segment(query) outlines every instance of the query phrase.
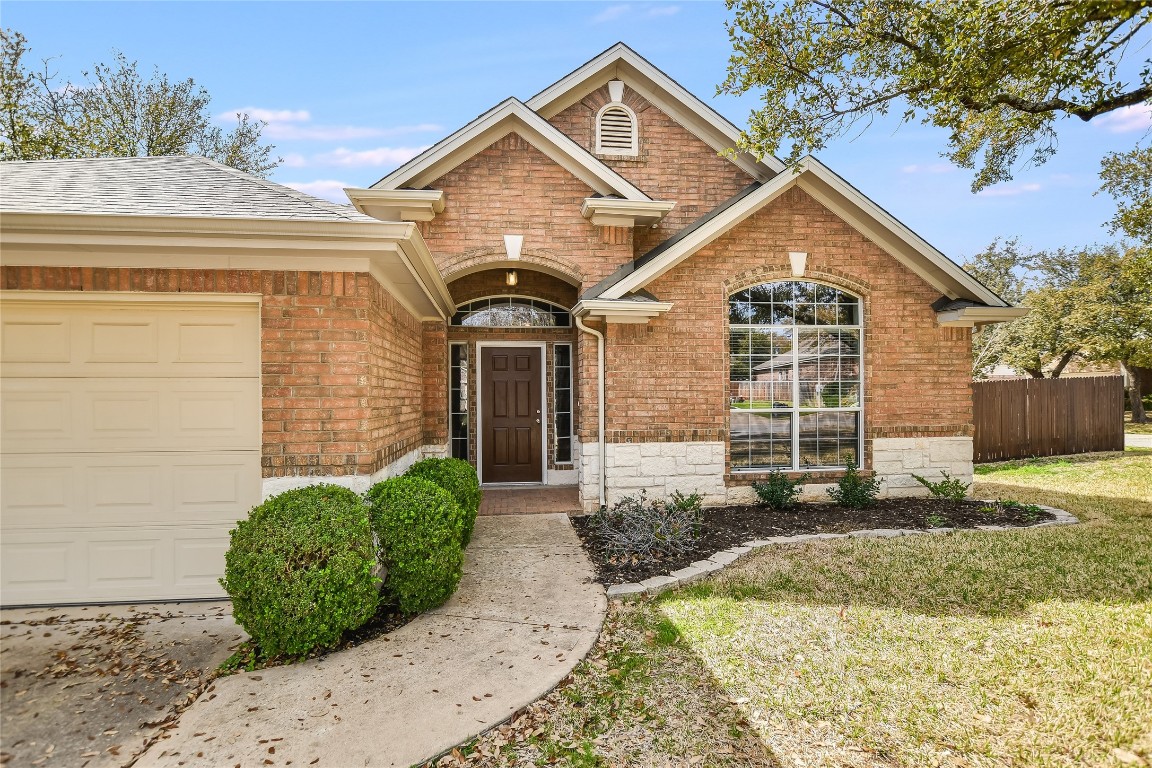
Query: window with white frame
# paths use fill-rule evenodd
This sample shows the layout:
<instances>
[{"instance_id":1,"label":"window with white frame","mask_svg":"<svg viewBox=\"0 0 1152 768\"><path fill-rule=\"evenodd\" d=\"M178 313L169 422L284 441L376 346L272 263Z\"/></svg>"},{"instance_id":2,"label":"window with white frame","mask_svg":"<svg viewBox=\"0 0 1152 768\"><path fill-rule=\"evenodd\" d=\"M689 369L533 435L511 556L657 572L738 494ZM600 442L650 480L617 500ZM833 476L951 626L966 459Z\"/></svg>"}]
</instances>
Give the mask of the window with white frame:
<instances>
[{"instance_id":1,"label":"window with white frame","mask_svg":"<svg viewBox=\"0 0 1152 768\"><path fill-rule=\"evenodd\" d=\"M553 374L554 384L553 401L554 435L554 461L559 464L572 462L573 402L572 371L572 344L558 343L553 346L554 357Z\"/></svg>"},{"instance_id":2,"label":"window with white frame","mask_svg":"<svg viewBox=\"0 0 1152 768\"><path fill-rule=\"evenodd\" d=\"M612 155L638 155L637 119L632 110L620 103L610 103L601 109L596 118L596 153Z\"/></svg>"},{"instance_id":3,"label":"window with white frame","mask_svg":"<svg viewBox=\"0 0 1152 768\"><path fill-rule=\"evenodd\" d=\"M468 344L452 342L450 348L449 424L450 430L451 456L458 459L469 460L469 425L468 421L469 373Z\"/></svg>"},{"instance_id":4,"label":"window with white frame","mask_svg":"<svg viewBox=\"0 0 1152 768\"><path fill-rule=\"evenodd\" d=\"M844 467L850 462L859 464L862 417L862 311L859 297L819 282L785 281L757 285L732 294L729 299L730 405L730 461L734 471L797 470Z\"/></svg>"}]
</instances>

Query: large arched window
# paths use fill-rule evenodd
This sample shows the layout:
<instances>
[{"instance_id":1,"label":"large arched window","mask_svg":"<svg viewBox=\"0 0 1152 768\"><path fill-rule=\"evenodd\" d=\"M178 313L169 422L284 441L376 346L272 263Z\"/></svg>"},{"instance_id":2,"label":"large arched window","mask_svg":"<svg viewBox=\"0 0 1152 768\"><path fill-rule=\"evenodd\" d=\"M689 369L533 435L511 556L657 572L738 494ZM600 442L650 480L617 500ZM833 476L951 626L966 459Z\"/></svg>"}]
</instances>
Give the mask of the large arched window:
<instances>
[{"instance_id":1,"label":"large arched window","mask_svg":"<svg viewBox=\"0 0 1152 768\"><path fill-rule=\"evenodd\" d=\"M789 281L761 284L732 294L729 301L730 397L730 451L733 471L794 470L844 467L850 462L859 463L861 422L862 355L861 302L858 296L815 282Z\"/></svg>"},{"instance_id":2,"label":"large arched window","mask_svg":"<svg viewBox=\"0 0 1152 768\"><path fill-rule=\"evenodd\" d=\"M536 327L571 327L571 316L569 310L561 306L543 300L514 296L500 296L479 299L459 305L450 323L455 326L499 328Z\"/></svg>"}]
</instances>

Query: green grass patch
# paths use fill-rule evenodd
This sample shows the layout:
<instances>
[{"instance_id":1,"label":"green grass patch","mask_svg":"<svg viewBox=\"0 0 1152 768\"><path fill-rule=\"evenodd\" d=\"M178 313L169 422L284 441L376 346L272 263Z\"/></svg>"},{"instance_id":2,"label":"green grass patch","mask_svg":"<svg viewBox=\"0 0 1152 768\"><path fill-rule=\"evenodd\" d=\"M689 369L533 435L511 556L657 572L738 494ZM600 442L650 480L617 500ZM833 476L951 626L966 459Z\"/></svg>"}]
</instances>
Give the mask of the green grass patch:
<instances>
[{"instance_id":1,"label":"green grass patch","mask_svg":"<svg viewBox=\"0 0 1152 768\"><path fill-rule=\"evenodd\" d=\"M1012 462L983 469L975 496L1013 498L1065 508L1083 518L1083 525L1003 533L967 532L884 541L846 541L771 550L715 580L666 596L659 605L723 687L761 717L753 721L762 735L800 755L812 751L811 738L838 745L839 759L849 763L853 749L885 755L893 765L947 765L955 756L975 764L1065 765L1109 762L1117 748L1152 757L1152 540L1152 457L1114 454L1107 457Z\"/></svg>"}]
</instances>

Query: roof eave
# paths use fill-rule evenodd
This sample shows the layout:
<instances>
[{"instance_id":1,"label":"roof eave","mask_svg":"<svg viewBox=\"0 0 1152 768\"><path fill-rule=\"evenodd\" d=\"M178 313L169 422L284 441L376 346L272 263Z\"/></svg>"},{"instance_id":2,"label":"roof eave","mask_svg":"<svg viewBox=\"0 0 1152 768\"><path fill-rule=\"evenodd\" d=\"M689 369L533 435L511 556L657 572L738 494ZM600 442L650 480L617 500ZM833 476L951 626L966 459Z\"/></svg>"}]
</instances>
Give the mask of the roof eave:
<instances>
[{"instance_id":1,"label":"roof eave","mask_svg":"<svg viewBox=\"0 0 1152 768\"><path fill-rule=\"evenodd\" d=\"M947 311L937 312L937 320L939 325L943 327L978 327L989 324L1007 322L1026 316L1030 311L1029 307L1011 306L998 307L986 306L970 306Z\"/></svg>"}]
</instances>

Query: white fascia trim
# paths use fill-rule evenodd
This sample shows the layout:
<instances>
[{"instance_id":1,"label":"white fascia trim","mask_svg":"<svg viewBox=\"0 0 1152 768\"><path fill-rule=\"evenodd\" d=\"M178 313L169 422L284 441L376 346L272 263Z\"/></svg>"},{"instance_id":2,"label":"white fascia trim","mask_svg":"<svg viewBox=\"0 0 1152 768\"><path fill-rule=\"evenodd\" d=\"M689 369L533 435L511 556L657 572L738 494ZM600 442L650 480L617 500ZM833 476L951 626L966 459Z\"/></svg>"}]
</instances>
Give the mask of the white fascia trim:
<instances>
[{"instance_id":1,"label":"white fascia trim","mask_svg":"<svg viewBox=\"0 0 1152 768\"><path fill-rule=\"evenodd\" d=\"M586 150L516 99L510 98L372 185L371 189L423 188L509 133L515 132L601 195L617 195L633 201L648 201L649 197Z\"/></svg>"},{"instance_id":2,"label":"white fascia trim","mask_svg":"<svg viewBox=\"0 0 1152 768\"><path fill-rule=\"evenodd\" d=\"M617 43L584 65L529 99L526 105L547 120L612 79L620 79L651 103L655 105L719 153L737 147L741 131L708 105L623 43ZM786 164L771 155L759 159L748 153L740 152L730 159L757 180L763 181L782 171Z\"/></svg>"},{"instance_id":3,"label":"white fascia trim","mask_svg":"<svg viewBox=\"0 0 1152 768\"><path fill-rule=\"evenodd\" d=\"M611 198L586 198L582 204L580 214L587 219L591 219L592 223L599 226L619 226L630 227L648 225L653 225L658 222L677 205L674 201L634 201Z\"/></svg>"},{"instance_id":4,"label":"white fascia trim","mask_svg":"<svg viewBox=\"0 0 1152 768\"><path fill-rule=\"evenodd\" d=\"M446 319L454 310L452 299L416 224L407 222L321 222L282 220L181 217L104 216L80 214L4 214L0 221L0 264L16 266L51 266L137 268L289 270L369 272L381 282L410 313L423 320ZM388 269L387 262L403 264L403 270Z\"/></svg>"},{"instance_id":5,"label":"white fascia trim","mask_svg":"<svg viewBox=\"0 0 1152 768\"><path fill-rule=\"evenodd\" d=\"M993 323L1008 322L1024 316L1030 312L1030 308L1017 306L1000 307L972 306L937 313L938 324L943 327L973 327Z\"/></svg>"},{"instance_id":6,"label":"white fascia trim","mask_svg":"<svg viewBox=\"0 0 1152 768\"><path fill-rule=\"evenodd\" d=\"M358 211L379 220L391 222L399 221L420 222L431 221L444 210L444 192L437 190L400 190L345 188L344 192Z\"/></svg>"},{"instance_id":7,"label":"white fascia trim","mask_svg":"<svg viewBox=\"0 0 1152 768\"><path fill-rule=\"evenodd\" d=\"M599 298L616 299L642 288L770 203L794 185L798 185L927 282L951 298L968 297L991 306L1006 306L1005 302L890 215L810 155L767 182L757 190L657 257L603 292Z\"/></svg>"},{"instance_id":8,"label":"white fascia trim","mask_svg":"<svg viewBox=\"0 0 1152 768\"><path fill-rule=\"evenodd\" d=\"M613 300L588 299L578 302L572 311L577 317L603 318L607 323L645 324L651 319L669 311L673 306L672 302Z\"/></svg>"}]
</instances>

